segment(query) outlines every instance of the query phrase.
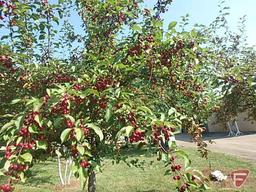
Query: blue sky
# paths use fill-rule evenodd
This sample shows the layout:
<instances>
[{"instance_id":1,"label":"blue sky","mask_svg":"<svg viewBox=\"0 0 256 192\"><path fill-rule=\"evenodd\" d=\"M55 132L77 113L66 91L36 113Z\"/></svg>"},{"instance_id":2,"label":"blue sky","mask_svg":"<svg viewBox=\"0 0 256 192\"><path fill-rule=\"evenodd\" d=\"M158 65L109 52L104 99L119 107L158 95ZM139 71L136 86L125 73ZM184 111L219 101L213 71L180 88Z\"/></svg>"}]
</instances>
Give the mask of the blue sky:
<instances>
[{"instance_id":1,"label":"blue sky","mask_svg":"<svg viewBox=\"0 0 256 192\"><path fill-rule=\"evenodd\" d=\"M169 11L165 13L163 17L165 22L168 23L175 20L180 20L180 17L185 15L188 13L190 17L191 26L196 23L200 24L204 24L206 25L212 22L218 15L219 8L218 7L220 0L173 0L172 6L170 6ZM229 24L231 28L235 30L238 24L239 18L245 15L247 16L246 31L248 38L248 43L251 45L256 45L256 0L226 0L225 3L226 6L230 7L228 19ZM145 5L151 7L157 0L145 0Z\"/></svg>"}]
</instances>

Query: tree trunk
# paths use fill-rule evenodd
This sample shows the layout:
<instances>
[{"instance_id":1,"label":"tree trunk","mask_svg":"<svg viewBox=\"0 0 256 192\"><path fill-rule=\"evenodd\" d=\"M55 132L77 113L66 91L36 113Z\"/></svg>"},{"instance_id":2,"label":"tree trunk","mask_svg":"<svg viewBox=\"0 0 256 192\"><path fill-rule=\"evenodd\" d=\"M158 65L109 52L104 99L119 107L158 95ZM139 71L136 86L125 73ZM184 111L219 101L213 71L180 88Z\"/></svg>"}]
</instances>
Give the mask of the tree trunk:
<instances>
[{"instance_id":1,"label":"tree trunk","mask_svg":"<svg viewBox=\"0 0 256 192\"><path fill-rule=\"evenodd\" d=\"M88 186L88 192L96 192L96 175L94 171L90 171L89 175Z\"/></svg>"}]
</instances>

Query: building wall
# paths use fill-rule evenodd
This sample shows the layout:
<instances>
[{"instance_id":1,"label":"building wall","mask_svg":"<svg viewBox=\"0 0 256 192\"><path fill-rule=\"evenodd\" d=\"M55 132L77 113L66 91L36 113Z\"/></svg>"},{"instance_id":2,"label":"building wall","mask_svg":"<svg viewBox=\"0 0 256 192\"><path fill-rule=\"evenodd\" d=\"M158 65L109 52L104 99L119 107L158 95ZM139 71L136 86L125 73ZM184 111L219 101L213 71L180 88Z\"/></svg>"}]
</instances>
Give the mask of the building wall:
<instances>
[{"instance_id":1,"label":"building wall","mask_svg":"<svg viewBox=\"0 0 256 192\"><path fill-rule=\"evenodd\" d=\"M247 114L246 112L238 114L237 123L240 130L240 131L245 132L254 131L255 133L256 129L256 122L254 121L250 121L246 120L247 116ZM226 132L228 131L228 127L223 123L217 123L217 119L215 114L213 114L208 120L208 131L211 132Z\"/></svg>"}]
</instances>

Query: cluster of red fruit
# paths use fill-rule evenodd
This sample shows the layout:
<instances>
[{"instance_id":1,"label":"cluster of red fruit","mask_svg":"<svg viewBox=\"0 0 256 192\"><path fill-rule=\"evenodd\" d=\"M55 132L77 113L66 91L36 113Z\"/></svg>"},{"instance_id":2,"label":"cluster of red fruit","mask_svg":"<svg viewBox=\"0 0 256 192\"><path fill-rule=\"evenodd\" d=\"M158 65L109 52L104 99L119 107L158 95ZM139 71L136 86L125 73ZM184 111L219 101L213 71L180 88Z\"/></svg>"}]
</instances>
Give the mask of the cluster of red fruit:
<instances>
[{"instance_id":1,"label":"cluster of red fruit","mask_svg":"<svg viewBox=\"0 0 256 192\"><path fill-rule=\"evenodd\" d=\"M11 164L9 168L9 171L14 171L19 172L20 170L20 172L25 170L29 167L27 165L17 164Z\"/></svg>"},{"instance_id":2,"label":"cluster of red fruit","mask_svg":"<svg viewBox=\"0 0 256 192\"><path fill-rule=\"evenodd\" d=\"M231 75L232 76L227 77L224 81L225 84L229 83L234 84L240 83L239 82L235 77Z\"/></svg>"},{"instance_id":3,"label":"cluster of red fruit","mask_svg":"<svg viewBox=\"0 0 256 192\"><path fill-rule=\"evenodd\" d=\"M174 157L175 156L171 157L170 161L172 162L171 169L172 172L179 172L181 170L182 166L178 164L174 164L176 163L174 162L176 158ZM179 192L184 192L188 189L189 185L190 184L185 183L181 185L178 189ZM180 175L177 175L173 176L173 179L177 181L178 181L182 178L181 177ZM192 180L195 180L195 178L192 174Z\"/></svg>"},{"instance_id":4,"label":"cluster of red fruit","mask_svg":"<svg viewBox=\"0 0 256 192\"><path fill-rule=\"evenodd\" d=\"M54 77L51 81L52 84L57 83L66 83L71 82L75 80L75 78L67 74L58 74L54 76Z\"/></svg>"},{"instance_id":5,"label":"cluster of red fruit","mask_svg":"<svg viewBox=\"0 0 256 192\"><path fill-rule=\"evenodd\" d=\"M75 132L74 127L75 129L75 123L69 119L66 119L65 122L66 127L68 128L72 128L72 129L69 135L70 139L75 139ZM83 132L84 136L88 136L90 132L90 130L87 126L83 124L82 119L80 122L79 128L81 128ZM76 145L74 149L74 147L72 148L71 146L71 153L73 149L74 155L75 156L76 156L75 154L77 153L76 149Z\"/></svg>"},{"instance_id":6,"label":"cluster of red fruit","mask_svg":"<svg viewBox=\"0 0 256 192\"><path fill-rule=\"evenodd\" d=\"M7 146L5 152L5 158L8 159L11 157L12 153L11 147L9 146Z\"/></svg>"},{"instance_id":7,"label":"cluster of red fruit","mask_svg":"<svg viewBox=\"0 0 256 192\"><path fill-rule=\"evenodd\" d=\"M180 167L182 166L178 164L176 165L173 164L171 167L172 172L180 171L182 167Z\"/></svg>"},{"instance_id":8,"label":"cluster of red fruit","mask_svg":"<svg viewBox=\"0 0 256 192\"><path fill-rule=\"evenodd\" d=\"M71 145L71 154L73 158L76 158L78 155L79 154L77 149L77 145Z\"/></svg>"},{"instance_id":9,"label":"cluster of red fruit","mask_svg":"<svg viewBox=\"0 0 256 192\"><path fill-rule=\"evenodd\" d=\"M165 137L165 140L169 140L170 136L172 135L175 130L174 128L165 126L166 125L161 126L153 125L153 131L152 129L153 137L154 142L158 142L162 135L163 136Z\"/></svg>"},{"instance_id":10,"label":"cluster of red fruit","mask_svg":"<svg viewBox=\"0 0 256 192\"><path fill-rule=\"evenodd\" d=\"M149 49L150 47L150 45L146 43L142 44L143 43L139 43L129 49L128 51L128 55L133 57L134 56L138 56L142 54L142 51L145 51ZM149 43L153 43L155 41L153 35L150 34L148 35L143 39L139 40L142 41L144 40Z\"/></svg>"},{"instance_id":11,"label":"cluster of red fruit","mask_svg":"<svg viewBox=\"0 0 256 192\"><path fill-rule=\"evenodd\" d=\"M139 45L135 45L135 46L129 49L128 54L130 56L137 56L141 54L142 52L142 47Z\"/></svg>"},{"instance_id":12,"label":"cluster of red fruit","mask_svg":"<svg viewBox=\"0 0 256 192\"><path fill-rule=\"evenodd\" d=\"M4 20L7 17L12 15L16 15L17 14L13 11L18 8L16 6L16 5L11 2L13 1L9 1L5 0L6 1L0 1L0 20Z\"/></svg>"},{"instance_id":13,"label":"cluster of red fruit","mask_svg":"<svg viewBox=\"0 0 256 192\"><path fill-rule=\"evenodd\" d=\"M178 192L184 192L188 189L189 185L189 184L186 183L184 184L181 186L180 186L178 190L180 191Z\"/></svg>"},{"instance_id":14,"label":"cluster of red fruit","mask_svg":"<svg viewBox=\"0 0 256 192\"><path fill-rule=\"evenodd\" d=\"M71 128L74 127L74 121L73 123L70 119L66 119L65 122L65 123L67 127L67 128Z\"/></svg>"},{"instance_id":15,"label":"cluster of red fruit","mask_svg":"<svg viewBox=\"0 0 256 192\"><path fill-rule=\"evenodd\" d=\"M106 109L107 108L108 100L107 98L103 97L99 99L98 104L99 102L99 107L102 109Z\"/></svg>"},{"instance_id":16,"label":"cluster of red fruit","mask_svg":"<svg viewBox=\"0 0 256 192\"><path fill-rule=\"evenodd\" d=\"M55 114L58 113L65 114L63 115L68 114L70 113L69 104L70 96L66 94L67 95L64 95L60 102L60 103L57 104L52 107L51 112Z\"/></svg>"},{"instance_id":17,"label":"cluster of red fruit","mask_svg":"<svg viewBox=\"0 0 256 192\"><path fill-rule=\"evenodd\" d=\"M83 86L82 85L77 83L78 84L74 84L73 86L73 90L74 88L77 92L78 91L82 90Z\"/></svg>"},{"instance_id":18,"label":"cluster of red fruit","mask_svg":"<svg viewBox=\"0 0 256 192\"><path fill-rule=\"evenodd\" d=\"M108 87L112 85L112 79L110 78L104 77L100 77L102 78L98 78L96 83L95 86L98 91L103 91L107 89Z\"/></svg>"},{"instance_id":19,"label":"cluster of red fruit","mask_svg":"<svg viewBox=\"0 0 256 192\"><path fill-rule=\"evenodd\" d=\"M9 184L3 184L5 185L0 185L0 191L5 192L12 192L14 190L12 186Z\"/></svg>"},{"instance_id":20,"label":"cluster of red fruit","mask_svg":"<svg viewBox=\"0 0 256 192\"><path fill-rule=\"evenodd\" d=\"M85 136L89 135L90 131L90 129L86 126L84 125L82 121L80 123L80 128L82 128Z\"/></svg>"},{"instance_id":21,"label":"cluster of red fruit","mask_svg":"<svg viewBox=\"0 0 256 192\"><path fill-rule=\"evenodd\" d=\"M130 112L127 117L128 120L135 129L139 128L139 126L135 117L135 113L134 112Z\"/></svg>"},{"instance_id":22,"label":"cluster of red fruit","mask_svg":"<svg viewBox=\"0 0 256 192\"><path fill-rule=\"evenodd\" d=\"M39 124L35 121L35 117L40 114L39 113L38 111L34 111L30 113L25 116L24 122L23 122L25 126L30 126L28 125L34 124L38 125Z\"/></svg>"},{"instance_id":23,"label":"cluster of red fruit","mask_svg":"<svg viewBox=\"0 0 256 192\"><path fill-rule=\"evenodd\" d=\"M27 127L22 127L19 131L19 135L23 137L27 137L30 136L30 133Z\"/></svg>"},{"instance_id":24,"label":"cluster of red fruit","mask_svg":"<svg viewBox=\"0 0 256 192\"><path fill-rule=\"evenodd\" d=\"M33 149L35 145L35 141L32 141L28 142L22 142L14 146L17 147L18 147L24 150L29 150Z\"/></svg>"},{"instance_id":25,"label":"cluster of red fruit","mask_svg":"<svg viewBox=\"0 0 256 192\"><path fill-rule=\"evenodd\" d=\"M93 106L98 106L102 109L106 109L108 104L108 99L104 96L100 98L92 97L89 98L92 105Z\"/></svg>"},{"instance_id":26,"label":"cluster of red fruit","mask_svg":"<svg viewBox=\"0 0 256 192\"><path fill-rule=\"evenodd\" d=\"M181 40L179 40L170 48L163 50L162 49L161 56L160 60L162 65L167 66L171 66L172 62L172 57L179 54L179 55L183 55L181 54L182 52L180 51L186 47L186 46L183 40L179 39ZM193 48L195 46L195 42L193 41L192 41L188 43L187 47L189 48Z\"/></svg>"},{"instance_id":27,"label":"cluster of red fruit","mask_svg":"<svg viewBox=\"0 0 256 192\"><path fill-rule=\"evenodd\" d=\"M75 81L76 80L75 77L72 76L63 72L59 72L57 73L52 73L46 76L48 77L45 78L35 82L31 87L31 91L32 89L35 93L39 88L40 90L43 86L43 88L48 87L48 88L54 86L59 83L61 84L64 83L71 83Z\"/></svg>"},{"instance_id":28,"label":"cluster of red fruit","mask_svg":"<svg viewBox=\"0 0 256 192\"><path fill-rule=\"evenodd\" d=\"M43 6L47 6L48 4L48 0L42 0L42 4Z\"/></svg>"},{"instance_id":29,"label":"cluster of red fruit","mask_svg":"<svg viewBox=\"0 0 256 192\"><path fill-rule=\"evenodd\" d=\"M121 25L124 21L125 23L126 17L126 15L125 14L121 12L118 16L118 21Z\"/></svg>"},{"instance_id":30,"label":"cluster of red fruit","mask_svg":"<svg viewBox=\"0 0 256 192\"><path fill-rule=\"evenodd\" d=\"M145 138L145 133L139 130L135 130L129 138L129 140L132 144L133 143L141 141L144 141L145 140L144 136Z\"/></svg>"},{"instance_id":31,"label":"cluster of red fruit","mask_svg":"<svg viewBox=\"0 0 256 192\"><path fill-rule=\"evenodd\" d=\"M80 162L80 166L83 168L87 168L91 165L90 164L87 160L81 160Z\"/></svg>"},{"instance_id":32,"label":"cluster of red fruit","mask_svg":"<svg viewBox=\"0 0 256 192\"><path fill-rule=\"evenodd\" d=\"M0 64L5 68L11 71L14 71L12 59L7 55L0 55Z\"/></svg>"}]
</instances>

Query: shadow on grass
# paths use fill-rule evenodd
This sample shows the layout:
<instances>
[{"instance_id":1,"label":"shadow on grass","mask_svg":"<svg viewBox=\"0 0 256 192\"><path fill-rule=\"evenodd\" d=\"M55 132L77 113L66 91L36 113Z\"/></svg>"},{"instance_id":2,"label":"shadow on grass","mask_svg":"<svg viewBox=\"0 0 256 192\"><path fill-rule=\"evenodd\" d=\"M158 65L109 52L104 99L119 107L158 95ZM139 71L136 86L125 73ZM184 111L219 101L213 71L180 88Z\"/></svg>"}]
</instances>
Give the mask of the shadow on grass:
<instances>
[{"instance_id":1,"label":"shadow on grass","mask_svg":"<svg viewBox=\"0 0 256 192\"><path fill-rule=\"evenodd\" d=\"M159 190L151 189L153 190L145 190L141 191L141 190L135 192L163 192Z\"/></svg>"},{"instance_id":2,"label":"shadow on grass","mask_svg":"<svg viewBox=\"0 0 256 192\"><path fill-rule=\"evenodd\" d=\"M29 180L24 184L23 185L35 187L39 187L37 186L42 185L48 184L50 185L54 185L57 183L52 182L52 177L54 176L40 176L40 172L33 174L31 178L27 179ZM39 177L36 177L37 176Z\"/></svg>"},{"instance_id":3,"label":"shadow on grass","mask_svg":"<svg viewBox=\"0 0 256 192\"><path fill-rule=\"evenodd\" d=\"M57 183L53 182L57 179L52 179L57 176L53 173L56 172L55 168L52 168L48 170L40 168L38 167L44 167L44 168L49 166L56 162L54 161L48 161L50 162L39 163L37 166L33 167L29 176L29 178L25 184L22 184L28 186L36 187L39 185L54 185Z\"/></svg>"}]
</instances>

